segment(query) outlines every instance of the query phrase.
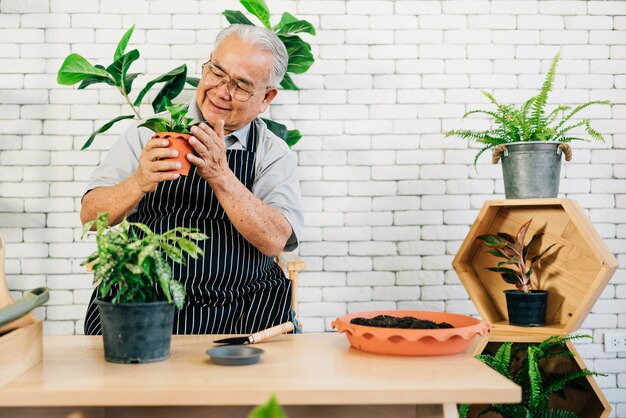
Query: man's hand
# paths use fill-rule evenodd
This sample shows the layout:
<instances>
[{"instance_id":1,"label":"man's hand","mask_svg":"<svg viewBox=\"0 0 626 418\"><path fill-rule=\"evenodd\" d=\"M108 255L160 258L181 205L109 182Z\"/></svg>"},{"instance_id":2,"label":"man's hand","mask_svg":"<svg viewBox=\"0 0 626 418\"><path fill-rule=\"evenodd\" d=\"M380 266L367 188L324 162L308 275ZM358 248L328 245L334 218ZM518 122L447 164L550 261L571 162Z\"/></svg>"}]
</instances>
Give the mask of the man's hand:
<instances>
[{"instance_id":1,"label":"man's hand","mask_svg":"<svg viewBox=\"0 0 626 418\"><path fill-rule=\"evenodd\" d=\"M170 171L182 168L180 162L169 161L164 159L176 157L178 155L178 151L171 149L167 149L169 141L162 138L152 138L146 145L142 151L138 167L133 176L139 187L143 193L148 193L154 191L160 182L168 180L174 180L178 179L180 175Z\"/></svg>"},{"instance_id":2,"label":"man's hand","mask_svg":"<svg viewBox=\"0 0 626 418\"><path fill-rule=\"evenodd\" d=\"M197 167L198 174L209 183L213 180L226 174L230 171L226 155L226 146L224 140L224 120L218 120L213 131L205 122L191 128L192 136L189 141L199 156L188 154L187 159Z\"/></svg>"}]
</instances>

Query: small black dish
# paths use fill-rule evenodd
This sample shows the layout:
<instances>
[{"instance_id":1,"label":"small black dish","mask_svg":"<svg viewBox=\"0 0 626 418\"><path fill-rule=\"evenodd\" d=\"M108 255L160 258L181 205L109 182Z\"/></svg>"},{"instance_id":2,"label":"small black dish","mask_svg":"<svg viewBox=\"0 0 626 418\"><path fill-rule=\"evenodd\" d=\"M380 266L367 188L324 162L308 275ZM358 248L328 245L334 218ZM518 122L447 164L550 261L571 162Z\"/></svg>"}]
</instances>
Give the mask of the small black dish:
<instances>
[{"instance_id":1,"label":"small black dish","mask_svg":"<svg viewBox=\"0 0 626 418\"><path fill-rule=\"evenodd\" d=\"M258 362L260 357L265 352L262 349L245 345L230 345L226 346L220 346L207 350L207 354L211 356L211 360L216 364L233 366L254 364Z\"/></svg>"}]
</instances>

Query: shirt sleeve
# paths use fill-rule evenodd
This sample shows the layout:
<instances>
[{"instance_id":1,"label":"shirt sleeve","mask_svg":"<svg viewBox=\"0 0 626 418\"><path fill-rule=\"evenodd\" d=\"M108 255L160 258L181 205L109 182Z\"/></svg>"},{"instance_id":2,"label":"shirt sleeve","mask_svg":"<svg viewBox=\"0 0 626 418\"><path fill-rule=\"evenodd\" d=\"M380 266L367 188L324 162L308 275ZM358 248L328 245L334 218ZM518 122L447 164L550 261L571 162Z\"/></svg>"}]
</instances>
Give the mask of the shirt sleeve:
<instances>
[{"instance_id":1,"label":"shirt sleeve","mask_svg":"<svg viewBox=\"0 0 626 418\"><path fill-rule=\"evenodd\" d=\"M264 124L259 133L262 139L257 155L258 161L256 167L257 172L252 188L253 194L265 203L282 213L292 228L292 233L285 246L284 251L292 251L297 248L303 225L303 211L300 187L296 172L297 161L295 153L291 151L284 141L267 130Z\"/></svg>"}]
</instances>

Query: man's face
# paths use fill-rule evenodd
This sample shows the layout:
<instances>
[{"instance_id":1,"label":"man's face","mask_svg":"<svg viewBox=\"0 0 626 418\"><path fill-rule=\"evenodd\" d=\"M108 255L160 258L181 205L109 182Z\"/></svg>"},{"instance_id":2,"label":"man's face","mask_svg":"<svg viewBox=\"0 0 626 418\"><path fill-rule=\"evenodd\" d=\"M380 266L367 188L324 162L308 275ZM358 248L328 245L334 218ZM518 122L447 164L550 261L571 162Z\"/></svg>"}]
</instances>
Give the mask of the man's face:
<instances>
[{"instance_id":1,"label":"man's face","mask_svg":"<svg viewBox=\"0 0 626 418\"><path fill-rule=\"evenodd\" d=\"M208 80L207 73L209 69L207 65L203 70L203 74L196 91L196 97L197 103L205 120L213 127L219 119L223 119L225 123L225 133L229 133L245 126L260 114L264 112L277 94L277 89L268 87L268 75L274 59L271 54L243 41L237 35L231 35L223 41L217 50L212 53L210 63L219 70L235 81L249 85L256 92L246 101L240 101L230 95L235 87L234 83L223 83L216 87Z\"/></svg>"}]
</instances>

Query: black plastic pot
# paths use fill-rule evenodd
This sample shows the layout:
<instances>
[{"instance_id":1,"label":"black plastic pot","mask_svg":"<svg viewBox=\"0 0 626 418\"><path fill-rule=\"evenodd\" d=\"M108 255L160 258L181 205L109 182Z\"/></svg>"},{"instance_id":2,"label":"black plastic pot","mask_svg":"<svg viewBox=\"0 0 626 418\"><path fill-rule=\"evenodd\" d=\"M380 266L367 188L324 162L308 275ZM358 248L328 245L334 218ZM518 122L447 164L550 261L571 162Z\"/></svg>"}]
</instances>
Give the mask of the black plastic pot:
<instances>
[{"instance_id":1,"label":"black plastic pot","mask_svg":"<svg viewBox=\"0 0 626 418\"><path fill-rule=\"evenodd\" d=\"M116 363L146 363L162 361L170 357L170 349L174 315L174 304L167 302L134 303L114 304L100 300L94 301L98 306L102 328L105 360Z\"/></svg>"},{"instance_id":2,"label":"black plastic pot","mask_svg":"<svg viewBox=\"0 0 626 418\"><path fill-rule=\"evenodd\" d=\"M547 303L548 292L543 290L532 290L528 293L518 290L504 290L506 298L509 322L511 325L531 327L544 326Z\"/></svg>"}]
</instances>

